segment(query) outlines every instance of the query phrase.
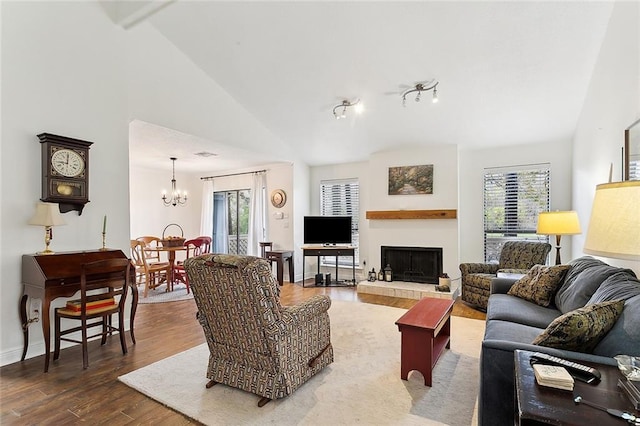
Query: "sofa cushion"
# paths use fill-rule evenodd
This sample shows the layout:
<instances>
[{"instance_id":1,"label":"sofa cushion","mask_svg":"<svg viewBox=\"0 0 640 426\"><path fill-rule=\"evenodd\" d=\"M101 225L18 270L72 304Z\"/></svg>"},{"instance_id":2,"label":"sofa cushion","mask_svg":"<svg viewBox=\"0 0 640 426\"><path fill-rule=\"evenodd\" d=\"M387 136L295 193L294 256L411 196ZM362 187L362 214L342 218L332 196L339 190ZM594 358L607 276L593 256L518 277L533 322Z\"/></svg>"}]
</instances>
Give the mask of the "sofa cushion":
<instances>
[{"instance_id":1,"label":"sofa cushion","mask_svg":"<svg viewBox=\"0 0 640 426\"><path fill-rule=\"evenodd\" d=\"M545 329L553 320L562 314L557 309L543 307L515 296L511 296L506 294L492 294L489 300L486 319L488 322L494 320L501 320Z\"/></svg>"},{"instance_id":2,"label":"sofa cushion","mask_svg":"<svg viewBox=\"0 0 640 426\"><path fill-rule=\"evenodd\" d=\"M555 296L555 305L563 314L585 306L600 285L610 276L618 272L624 271L634 276L636 275L629 269L625 269L611 266L597 259L587 256L583 256L568 263L571 267L564 277L564 281Z\"/></svg>"},{"instance_id":3,"label":"sofa cushion","mask_svg":"<svg viewBox=\"0 0 640 426\"><path fill-rule=\"evenodd\" d=\"M509 294L534 303L541 306L546 307L550 305L557 290L562 281L562 279L570 267L569 265L558 265L552 266L534 265L526 275L515 282L508 292Z\"/></svg>"},{"instance_id":4,"label":"sofa cushion","mask_svg":"<svg viewBox=\"0 0 640 426\"><path fill-rule=\"evenodd\" d=\"M640 294L625 301L623 311L613 327L604 337L593 350L594 354L608 357L612 357L620 354L624 354L634 356L640 356Z\"/></svg>"},{"instance_id":5,"label":"sofa cushion","mask_svg":"<svg viewBox=\"0 0 640 426\"><path fill-rule=\"evenodd\" d=\"M552 322L532 343L536 345L590 353L613 326L623 311L624 301L610 301L601 303L589 305L562 315Z\"/></svg>"},{"instance_id":6,"label":"sofa cushion","mask_svg":"<svg viewBox=\"0 0 640 426\"><path fill-rule=\"evenodd\" d=\"M614 300L626 300L631 298L640 294L640 280L632 276L625 271L621 271L612 275L603 282L590 299L587 304L591 304Z\"/></svg>"},{"instance_id":7,"label":"sofa cushion","mask_svg":"<svg viewBox=\"0 0 640 426\"><path fill-rule=\"evenodd\" d=\"M530 344L533 339L541 333L544 329L527 325L514 323L513 322L498 320L494 320L486 322L484 340L495 340L520 343L526 344Z\"/></svg>"}]
</instances>

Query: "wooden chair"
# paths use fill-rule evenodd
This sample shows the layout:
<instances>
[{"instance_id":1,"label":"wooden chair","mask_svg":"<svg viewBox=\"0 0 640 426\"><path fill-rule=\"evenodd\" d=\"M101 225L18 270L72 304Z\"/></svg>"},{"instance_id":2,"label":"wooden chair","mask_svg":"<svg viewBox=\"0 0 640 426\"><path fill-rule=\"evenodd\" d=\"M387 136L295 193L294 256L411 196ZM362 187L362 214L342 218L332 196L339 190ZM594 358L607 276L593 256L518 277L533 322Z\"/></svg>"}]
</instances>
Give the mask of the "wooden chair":
<instances>
[{"instance_id":1,"label":"wooden chair","mask_svg":"<svg viewBox=\"0 0 640 426\"><path fill-rule=\"evenodd\" d=\"M146 248L156 248L162 246L161 238L154 236L143 236L135 239L144 243ZM162 263L160 257L160 251L146 251L146 257L147 261L152 264L155 263Z\"/></svg>"},{"instance_id":2,"label":"wooden chair","mask_svg":"<svg viewBox=\"0 0 640 426\"><path fill-rule=\"evenodd\" d=\"M273 243L271 242L259 242L261 253L261 257L267 259L266 252L273 250Z\"/></svg>"},{"instance_id":3,"label":"wooden chair","mask_svg":"<svg viewBox=\"0 0 640 426\"><path fill-rule=\"evenodd\" d=\"M198 238L202 240L203 242L202 250L202 254L210 253L211 251L212 238L209 236L199 236Z\"/></svg>"},{"instance_id":4,"label":"wooden chair","mask_svg":"<svg viewBox=\"0 0 640 426\"><path fill-rule=\"evenodd\" d=\"M143 297L147 297L149 289L158 287L163 281L169 282L169 278L171 275L171 266L169 262L153 263L148 263L144 241L134 240L130 240L131 252L132 259L134 262L136 269L136 275L144 275L144 286Z\"/></svg>"},{"instance_id":5,"label":"wooden chair","mask_svg":"<svg viewBox=\"0 0 640 426\"><path fill-rule=\"evenodd\" d=\"M185 241L184 245L186 248L186 257L187 259L192 256L198 256L207 253L210 248L211 242L211 237L199 237ZM178 262L174 267L174 278L185 283L188 295L190 292L189 281L184 267L183 262Z\"/></svg>"},{"instance_id":6,"label":"wooden chair","mask_svg":"<svg viewBox=\"0 0 640 426\"><path fill-rule=\"evenodd\" d=\"M75 301L69 301L65 307L55 309L55 339L54 360L58 360L60 353L61 340L82 344L83 368L88 368L88 339L94 337L101 336L101 344L105 345L107 336L115 331L119 332L123 355L127 353L124 312L126 298L129 285L131 263L127 258L101 260L82 264L80 288L80 299ZM61 318L81 321L80 325L66 330L61 330ZM88 329L101 326L101 332L88 337ZM81 331L81 340L64 336ZM118 313L118 327L112 326L112 315ZM87 277L91 277L91 285L87 284ZM99 321L88 322L95 319L99 319Z\"/></svg>"}]
</instances>

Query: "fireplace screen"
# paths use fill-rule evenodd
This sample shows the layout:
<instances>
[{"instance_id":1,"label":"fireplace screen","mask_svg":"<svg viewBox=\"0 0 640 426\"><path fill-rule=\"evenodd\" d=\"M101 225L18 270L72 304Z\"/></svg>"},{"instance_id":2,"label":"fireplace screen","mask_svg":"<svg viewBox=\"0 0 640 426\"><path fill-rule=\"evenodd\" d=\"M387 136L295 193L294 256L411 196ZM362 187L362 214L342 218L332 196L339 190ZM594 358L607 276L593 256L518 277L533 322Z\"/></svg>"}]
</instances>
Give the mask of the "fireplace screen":
<instances>
[{"instance_id":1,"label":"fireplace screen","mask_svg":"<svg viewBox=\"0 0 640 426\"><path fill-rule=\"evenodd\" d=\"M388 264L390 265L394 281L402 281L435 284L438 284L438 279L442 272L443 267L442 254L442 248L422 247L405 247L381 246L381 264L383 268Z\"/></svg>"}]
</instances>

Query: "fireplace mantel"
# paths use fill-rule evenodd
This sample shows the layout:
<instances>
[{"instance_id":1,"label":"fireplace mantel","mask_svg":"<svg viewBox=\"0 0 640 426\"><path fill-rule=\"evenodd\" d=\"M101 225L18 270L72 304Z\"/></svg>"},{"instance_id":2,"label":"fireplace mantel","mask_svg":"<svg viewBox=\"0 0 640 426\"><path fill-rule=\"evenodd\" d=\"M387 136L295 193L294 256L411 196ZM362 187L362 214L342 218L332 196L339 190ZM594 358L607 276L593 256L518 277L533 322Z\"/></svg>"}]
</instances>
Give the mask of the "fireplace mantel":
<instances>
[{"instance_id":1,"label":"fireplace mantel","mask_svg":"<svg viewBox=\"0 0 640 426\"><path fill-rule=\"evenodd\" d=\"M457 209L445 209L443 210L398 210L376 211L366 211L366 219L378 220L399 219L457 219Z\"/></svg>"}]
</instances>

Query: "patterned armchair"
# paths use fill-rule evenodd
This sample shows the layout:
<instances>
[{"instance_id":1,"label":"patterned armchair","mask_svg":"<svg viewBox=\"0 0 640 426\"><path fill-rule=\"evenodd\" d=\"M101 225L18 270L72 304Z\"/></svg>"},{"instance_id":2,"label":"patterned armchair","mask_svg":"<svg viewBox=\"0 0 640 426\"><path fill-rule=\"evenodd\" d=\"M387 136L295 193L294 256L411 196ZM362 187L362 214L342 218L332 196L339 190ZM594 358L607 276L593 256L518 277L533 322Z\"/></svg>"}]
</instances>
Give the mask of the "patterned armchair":
<instances>
[{"instance_id":1,"label":"patterned armchair","mask_svg":"<svg viewBox=\"0 0 640 426\"><path fill-rule=\"evenodd\" d=\"M547 243L519 241L511 241L504 243L500 255L499 264L469 263L463 263L459 265L462 281L462 300L483 309L487 309L491 280L496 277L498 272L526 274L533 265L540 264L546 264L547 255L551 249L551 245Z\"/></svg>"},{"instance_id":2,"label":"patterned armchair","mask_svg":"<svg viewBox=\"0 0 640 426\"><path fill-rule=\"evenodd\" d=\"M328 311L332 301L325 295L317 295L296 306L281 306L279 300L279 287L266 260L258 257L231 255L207 254L186 259L184 264L198 309L198 319L203 328L210 354L206 377L211 379L206 388L221 383L262 396L258 405L262 406L271 400L289 395L324 367L333 362L333 351L330 340L330 325Z\"/></svg>"}]
</instances>

